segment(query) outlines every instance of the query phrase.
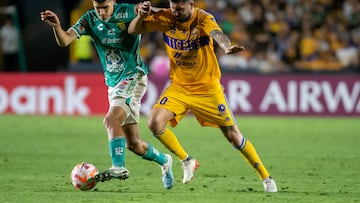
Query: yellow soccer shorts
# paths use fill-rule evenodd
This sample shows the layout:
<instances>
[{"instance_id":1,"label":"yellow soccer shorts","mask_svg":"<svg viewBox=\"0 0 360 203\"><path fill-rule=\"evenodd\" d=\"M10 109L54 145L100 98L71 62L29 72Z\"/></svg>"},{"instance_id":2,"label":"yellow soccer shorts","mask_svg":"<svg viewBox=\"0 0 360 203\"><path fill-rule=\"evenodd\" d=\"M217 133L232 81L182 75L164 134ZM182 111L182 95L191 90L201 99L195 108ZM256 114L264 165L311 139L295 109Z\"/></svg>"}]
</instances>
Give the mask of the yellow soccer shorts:
<instances>
[{"instance_id":1,"label":"yellow soccer shorts","mask_svg":"<svg viewBox=\"0 0 360 203\"><path fill-rule=\"evenodd\" d=\"M207 90L201 93L194 93L190 92L179 86L172 83L162 94L157 102L154 106L156 108L164 108L174 113L175 117L170 122L171 127L175 127L180 120L190 111L192 112L198 121L202 126L210 126L214 127L227 126L231 126L235 125L235 121L232 113L229 107L222 87L220 83L216 83L211 85L206 88Z\"/></svg>"}]
</instances>

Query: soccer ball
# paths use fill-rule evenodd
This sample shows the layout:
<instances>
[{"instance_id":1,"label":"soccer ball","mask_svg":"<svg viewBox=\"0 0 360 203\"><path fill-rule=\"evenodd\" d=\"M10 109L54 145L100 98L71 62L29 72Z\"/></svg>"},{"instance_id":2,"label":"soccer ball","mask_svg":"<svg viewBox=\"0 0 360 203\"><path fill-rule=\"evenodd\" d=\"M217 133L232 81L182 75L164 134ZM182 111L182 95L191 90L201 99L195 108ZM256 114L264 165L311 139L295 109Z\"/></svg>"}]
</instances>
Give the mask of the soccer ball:
<instances>
[{"instance_id":1,"label":"soccer ball","mask_svg":"<svg viewBox=\"0 0 360 203\"><path fill-rule=\"evenodd\" d=\"M95 176L98 172L97 168L92 164L84 162L78 164L72 169L71 176L71 181L74 187L77 189L84 191L90 190L95 187L95 186L97 183L94 179L89 181L87 181L91 178L94 178Z\"/></svg>"}]
</instances>

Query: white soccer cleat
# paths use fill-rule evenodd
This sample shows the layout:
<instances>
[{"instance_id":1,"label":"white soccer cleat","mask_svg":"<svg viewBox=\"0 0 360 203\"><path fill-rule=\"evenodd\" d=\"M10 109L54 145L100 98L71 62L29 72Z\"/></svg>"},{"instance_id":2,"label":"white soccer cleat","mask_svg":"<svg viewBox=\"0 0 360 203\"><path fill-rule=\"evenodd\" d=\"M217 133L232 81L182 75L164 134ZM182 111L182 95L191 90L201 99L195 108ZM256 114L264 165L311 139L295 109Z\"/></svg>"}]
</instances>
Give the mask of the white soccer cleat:
<instances>
[{"instance_id":1,"label":"white soccer cleat","mask_svg":"<svg viewBox=\"0 0 360 203\"><path fill-rule=\"evenodd\" d=\"M124 167L112 167L108 169L95 175L95 178L97 182L101 182L108 181L112 179L116 179L125 180L129 177L129 171Z\"/></svg>"},{"instance_id":2,"label":"white soccer cleat","mask_svg":"<svg viewBox=\"0 0 360 203\"><path fill-rule=\"evenodd\" d=\"M162 178L163 184L166 189L171 189L173 185L174 179L174 177L172 171L172 167L173 161L171 156L167 154L165 154L166 158L167 158L167 162L161 167L162 171Z\"/></svg>"},{"instance_id":3,"label":"white soccer cleat","mask_svg":"<svg viewBox=\"0 0 360 203\"><path fill-rule=\"evenodd\" d=\"M262 183L264 187L264 191L266 192L273 193L277 192L277 187L275 182L274 179L270 178L272 177L270 175L269 177L264 179L263 181L262 179Z\"/></svg>"},{"instance_id":4,"label":"white soccer cleat","mask_svg":"<svg viewBox=\"0 0 360 203\"><path fill-rule=\"evenodd\" d=\"M126 179L129 177L129 171L124 167L112 167L108 170L112 178L125 180Z\"/></svg>"},{"instance_id":5,"label":"white soccer cleat","mask_svg":"<svg viewBox=\"0 0 360 203\"><path fill-rule=\"evenodd\" d=\"M183 177L183 184L186 184L192 181L194 177L194 172L199 166L199 162L196 160L192 158L190 158L183 161L182 160Z\"/></svg>"}]
</instances>

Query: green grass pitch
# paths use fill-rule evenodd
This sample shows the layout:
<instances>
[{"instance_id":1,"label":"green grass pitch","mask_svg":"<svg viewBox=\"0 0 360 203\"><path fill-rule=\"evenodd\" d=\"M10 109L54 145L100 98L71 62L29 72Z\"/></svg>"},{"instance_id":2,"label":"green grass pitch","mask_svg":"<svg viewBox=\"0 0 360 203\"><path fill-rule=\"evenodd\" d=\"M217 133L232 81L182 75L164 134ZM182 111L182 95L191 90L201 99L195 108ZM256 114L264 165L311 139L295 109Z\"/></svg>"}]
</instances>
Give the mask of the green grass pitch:
<instances>
[{"instance_id":1,"label":"green grass pitch","mask_svg":"<svg viewBox=\"0 0 360 203\"><path fill-rule=\"evenodd\" d=\"M126 166L130 172L130 178L126 181L114 180L98 184L95 189L85 192L74 189L70 181L70 172L75 164L84 161L94 164L100 171L110 167L107 138L102 123L102 117L30 116L0 115L0 203L11 202L62 202L155 202L159 203L172 202L178 203L185 202L207 203L212 202L252 202L302 202L306 203L317 202L360 202L360 118L321 118L299 117L237 117L240 130L254 144L264 163L277 182L279 192L275 194L264 193L262 186L255 172L247 164L240 155L225 139L218 129L200 126L193 117L186 117L174 131L189 153L200 161L200 166L195 179L191 184L183 185L180 161L175 161L173 167L175 183L171 190L165 190L162 185L160 168L154 163L142 159L126 150ZM151 143L161 152L169 152L150 133L146 126L147 118L142 118L140 126L143 139Z\"/></svg>"}]
</instances>

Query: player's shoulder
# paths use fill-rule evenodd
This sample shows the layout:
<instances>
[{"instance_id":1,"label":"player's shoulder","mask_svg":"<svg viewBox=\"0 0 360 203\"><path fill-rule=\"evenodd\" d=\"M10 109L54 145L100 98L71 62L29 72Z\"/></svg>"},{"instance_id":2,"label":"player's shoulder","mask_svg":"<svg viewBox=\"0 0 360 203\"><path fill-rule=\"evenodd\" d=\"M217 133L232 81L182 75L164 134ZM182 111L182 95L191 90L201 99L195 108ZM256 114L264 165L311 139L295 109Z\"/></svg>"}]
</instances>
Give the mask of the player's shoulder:
<instances>
[{"instance_id":1,"label":"player's shoulder","mask_svg":"<svg viewBox=\"0 0 360 203\"><path fill-rule=\"evenodd\" d=\"M84 13L84 17L85 15L90 16L97 15L95 10L93 9L91 9L87 11Z\"/></svg>"},{"instance_id":2,"label":"player's shoulder","mask_svg":"<svg viewBox=\"0 0 360 203\"><path fill-rule=\"evenodd\" d=\"M195 12L196 12L197 16L197 17L201 23L203 21L206 19L209 19L215 21L215 19L213 15L207 11L203 9L197 8Z\"/></svg>"},{"instance_id":3,"label":"player's shoulder","mask_svg":"<svg viewBox=\"0 0 360 203\"><path fill-rule=\"evenodd\" d=\"M170 9L168 8L159 8L157 9L155 10L157 11L152 12L152 16L153 16L157 19L164 21L170 21L174 19L174 17Z\"/></svg>"},{"instance_id":4,"label":"player's shoulder","mask_svg":"<svg viewBox=\"0 0 360 203\"><path fill-rule=\"evenodd\" d=\"M115 9L120 8L133 8L137 5L136 4L122 3L115 3L114 6Z\"/></svg>"},{"instance_id":5,"label":"player's shoulder","mask_svg":"<svg viewBox=\"0 0 360 203\"><path fill-rule=\"evenodd\" d=\"M118 13L135 12L135 10L136 4L120 3L115 3L114 6L114 13Z\"/></svg>"},{"instance_id":6,"label":"player's shoulder","mask_svg":"<svg viewBox=\"0 0 360 203\"><path fill-rule=\"evenodd\" d=\"M199 8L196 9L197 12L199 17L203 17L204 18L209 17L213 17L213 15L207 11L203 9Z\"/></svg>"},{"instance_id":7,"label":"player's shoulder","mask_svg":"<svg viewBox=\"0 0 360 203\"><path fill-rule=\"evenodd\" d=\"M170 8L157 8L153 13L152 11L152 15L161 16L172 16L172 14Z\"/></svg>"},{"instance_id":8,"label":"player's shoulder","mask_svg":"<svg viewBox=\"0 0 360 203\"><path fill-rule=\"evenodd\" d=\"M114 10L111 19L108 21L113 22L124 21L128 22L137 16L136 15L135 10L136 4L120 3L115 3L114 6Z\"/></svg>"},{"instance_id":9,"label":"player's shoulder","mask_svg":"<svg viewBox=\"0 0 360 203\"><path fill-rule=\"evenodd\" d=\"M98 20L98 17L95 10L94 9L90 9L92 10L89 10L83 14L81 18L79 19L82 24L85 22L91 22L96 20L97 18Z\"/></svg>"}]
</instances>

